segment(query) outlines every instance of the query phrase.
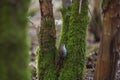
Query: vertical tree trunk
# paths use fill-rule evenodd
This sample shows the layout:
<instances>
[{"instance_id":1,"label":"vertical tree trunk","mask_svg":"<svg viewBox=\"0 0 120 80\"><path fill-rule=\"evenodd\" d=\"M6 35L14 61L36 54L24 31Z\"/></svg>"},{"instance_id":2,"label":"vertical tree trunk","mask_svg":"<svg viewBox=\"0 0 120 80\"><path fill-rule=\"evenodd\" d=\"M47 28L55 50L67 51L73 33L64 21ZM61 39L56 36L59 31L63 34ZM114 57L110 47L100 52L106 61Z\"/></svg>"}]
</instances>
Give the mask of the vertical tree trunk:
<instances>
[{"instance_id":1,"label":"vertical tree trunk","mask_svg":"<svg viewBox=\"0 0 120 80\"><path fill-rule=\"evenodd\" d=\"M60 41L60 45L63 44L65 44L66 46L68 38L68 33L69 29L68 31L69 27L70 16L71 14L70 15L71 7L71 1L69 0L62 0L62 6L63 4L62 11L62 23L63 21L62 25L61 36Z\"/></svg>"},{"instance_id":2,"label":"vertical tree trunk","mask_svg":"<svg viewBox=\"0 0 120 80\"><path fill-rule=\"evenodd\" d=\"M62 69L65 61L63 55L62 53L61 55L61 49L60 48L62 48L62 45L65 44L65 48L66 47L68 39L68 33L69 29L68 31L69 27L70 15L71 5L71 1L69 0L62 0L62 11L61 9L62 17L62 26L61 30L62 28L61 33L59 46L58 50L59 48L58 52L58 55L56 56L57 66L57 76L59 77L61 69L61 67ZM61 61L62 65L60 63ZM62 60L63 58L63 62Z\"/></svg>"},{"instance_id":3,"label":"vertical tree trunk","mask_svg":"<svg viewBox=\"0 0 120 80\"><path fill-rule=\"evenodd\" d=\"M26 28L27 21L27 17L26 19L27 13L28 5L30 1L28 0L18 0L20 1L12 0L0 0L0 16L1 14L0 23L0 80L30 80L30 73L28 67L29 57L28 59L29 53L28 55L29 50L27 33L27 26Z\"/></svg>"},{"instance_id":4,"label":"vertical tree trunk","mask_svg":"<svg viewBox=\"0 0 120 80\"><path fill-rule=\"evenodd\" d=\"M89 9L89 11L91 18L89 25L89 31L94 34L95 42L99 42L101 37L102 27L103 27L102 24L102 19L101 10L101 6L102 0L94 0L93 3L93 11L90 11Z\"/></svg>"},{"instance_id":5,"label":"vertical tree trunk","mask_svg":"<svg viewBox=\"0 0 120 80\"><path fill-rule=\"evenodd\" d=\"M104 13L104 25L103 29L102 38L100 46L99 55L97 62L97 68L96 68L94 80L114 80L116 68L117 61L118 59L118 55L119 51L118 50L120 47L120 28L119 30L120 26L120 3L119 5L120 1L120 0L110 0L107 5L106 8L105 12Z\"/></svg>"},{"instance_id":6,"label":"vertical tree trunk","mask_svg":"<svg viewBox=\"0 0 120 80\"><path fill-rule=\"evenodd\" d=\"M55 55L56 51L55 44L56 34L54 21L53 14L52 4L52 0L39 0L40 4L41 18L41 23L39 35L40 51L38 55L38 74L39 80L56 80L56 76L55 61Z\"/></svg>"},{"instance_id":7,"label":"vertical tree trunk","mask_svg":"<svg viewBox=\"0 0 120 80\"><path fill-rule=\"evenodd\" d=\"M71 8L70 16L69 27L67 32L68 32L67 48L67 52L66 61L64 63L64 67L62 69L60 73L59 80L83 80L83 76L85 64L85 55L86 55L85 53L86 49L85 51L86 47L86 30L88 21L87 12L88 14L87 10L88 8L87 4L87 0L83 0L82 5L81 13L79 15L79 6L80 0L73 0L72 3L73 1Z\"/></svg>"}]
</instances>

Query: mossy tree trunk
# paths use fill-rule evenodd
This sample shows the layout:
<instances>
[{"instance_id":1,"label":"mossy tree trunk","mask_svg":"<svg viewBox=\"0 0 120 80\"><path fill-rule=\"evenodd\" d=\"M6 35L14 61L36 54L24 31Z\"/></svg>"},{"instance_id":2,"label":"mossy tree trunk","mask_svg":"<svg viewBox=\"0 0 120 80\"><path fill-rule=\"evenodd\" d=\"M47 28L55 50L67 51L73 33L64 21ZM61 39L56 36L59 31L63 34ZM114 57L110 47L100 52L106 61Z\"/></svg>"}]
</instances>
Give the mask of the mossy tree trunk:
<instances>
[{"instance_id":1,"label":"mossy tree trunk","mask_svg":"<svg viewBox=\"0 0 120 80\"><path fill-rule=\"evenodd\" d=\"M65 47L67 45L67 40L68 40L68 29L69 29L70 11L71 10L71 0L62 0L62 9L61 9L61 13L62 13L62 28L61 28L61 36L60 36L60 42L59 42L59 45L58 45L59 47L58 47L58 51L56 56L56 61L57 61L57 78L59 78L59 75L60 75L61 69L63 68L64 63L61 63L62 62L61 58L64 59L62 58L63 54L61 55L61 51L60 51L63 44L65 44ZM63 61L64 61L64 60ZM61 63L61 64L60 63Z\"/></svg>"},{"instance_id":2,"label":"mossy tree trunk","mask_svg":"<svg viewBox=\"0 0 120 80\"><path fill-rule=\"evenodd\" d=\"M40 51L38 55L38 76L39 80L56 80L56 75L55 60L56 49L55 44L56 34L54 20L53 15L52 0L39 0L40 4L41 18L41 23L39 35Z\"/></svg>"},{"instance_id":3,"label":"mossy tree trunk","mask_svg":"<svg viewBox=\"0 0 120 80\"><path fill-rule=\"evenodd\" d=\"M85 66L86 46L86 31L88 23L88 16L87 18L88 13L87 11L88 7L87 0L83 0L82 2L81 13L79 13L79 6L80 0L73 0L72 3L73 1L71 8L70 14L70 18L69 22L68 31L66 29L67 35L67 40L68 38L66 46L67 48L67 54L66 58L64 62L64 66L61 70L59 78L59 80L83 80L84 78L84 73L83 75ZM64 36L63 34L62 36Z\"/></svg>"},{"instance_id":4,"label":"mossy tree trunk","mask_svg":"<svg viewBox=\"0 0 120 80\"><path fill-rule=\"evenodd\" d=\"M0 0L0 16L1 14L0 23L0 80L30 80L30 72L28 67L29 57L29 53L28 55L29 50L29 46L27 40L28 42L27 31L27 25L26 27L27 21L27 11L30 0L18 0L20 1L12 0Z\"/></svg>"},{"instance_id":5,"label":"mossy tree trunk","mask_svg":"<svg viewBox=\"0 0 120 80\"><path fill-rule=\"evenodd\" d=\"M61 36L60 40L60 44L59 47L61 44L65 44L66 46L68 38L68 33L69 29L68 31L69 27L70 14L71 6L71 1L69 0L62 0L62 7L63 5L62 9L61 14L62 12L62 23L63 21L62 25Z\"/></svg>"},{"instance_id":6,"label":"mossy tree trunk","mask_svg":"<svg viewBox=\"0 0 120 80\"><path fill-rule=\"evenodd\" d=\"M104 13L104 21L103 25L104 24L102 36L100 47L98 60L97 61L97 67L95 73L94 80L115 80L115 75L117 62L120 51L119 52L120 48L120 3L119 5L120 1L120 0L109 0L107 4L106 3L106 8L104 9L106 9Z\"/></svg>"}]
</instances>

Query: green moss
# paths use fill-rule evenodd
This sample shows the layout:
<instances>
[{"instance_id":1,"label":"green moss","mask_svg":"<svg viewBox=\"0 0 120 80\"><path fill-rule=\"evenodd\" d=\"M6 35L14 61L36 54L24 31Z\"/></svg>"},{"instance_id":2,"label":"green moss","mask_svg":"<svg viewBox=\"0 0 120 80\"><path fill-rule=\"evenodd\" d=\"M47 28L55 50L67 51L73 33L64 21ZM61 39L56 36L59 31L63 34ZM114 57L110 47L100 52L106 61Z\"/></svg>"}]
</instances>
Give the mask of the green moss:
<instances>
[{"instance_id":1,"label":"green moss","mask_svg":"<svg viewBox=\"0 0 120 80\"><path fill-rule=\"evenodd\" d=\"M54 19L52 18L49 18L45 19L42 23L42 27L41 25L39 34L40 44L40 50L38 56L39 56L38 59L38 74L39 80L54 80L56 79L56 75L55 60L55 56L56 50L55 43L55 39L54 35L56 34L52 35L52 31L53 33L55 29Z\"/></svg>"},{"instance_id":2,"label":"green moss","mask_svg":"<svg viewBox=\"0 0 120 80\"><path fill-rule=\"evenodd\" d=\"M71 8L72 7L68 7L67 9L63 7L62 10L62 23L63 21L62 25L61 36L60 41L60 45L59 46L62 44L67 44L68 36L69 23L71 12L70 14Z\"/></svg>"},{"instance_id":3,"label":"green moss","mask_svg":"<svg viewBox=\"0 0 120 80\"><path fill-rule=\"evenodd\" d=\"M28 37L27 38L28 33L26 25L27 23L27 17L26 19L27 13L28 5L30 1L28 0L24 0L18 1L20 2L14 1L15 2L8 0L2 0L0 3L0 16L1 14L0 23L0 80L30 80L30 73L28 65L29 60L29 56L28 51L29 53Z\"/></svg>"},{"instance_id":4,"label":"green moss","mask_svg":"<svg viewBox=\"0 0 120 80\"><path fill-rule=\"evenodd\" d=\"M59 49L60 51L60 46L63 44L67 45L65 44L67 44L68 36L69 23L70 17L70 13L71 7L70 6L67 8L63 7L61 11L62 15L62 20L63 24L62 22L62 28L61 32L60 41L58 49L56 56L56 62L57 62L60 56L59 52L60 53ZM58 73L56 74L57 76L57 80L59 78L60 70L56 72Z\"/></svg>"},{"instance_id":5,"label":"green moss","mask_svg":"<svg viewBox=\"0 0 120 80\"><path fill-rule=\"evenodd\" d=\"M88 19L87 14L88 16L87 8L88 10L87 0L84 0L82 4L82 7L80 15L79 12L79 0L74 0L76 1L73 1L71 13L71 17L70 17L68 33L67 48L67 52L68 50L66 60L64 63L66 64L64 64L64 68L62 70L60 74L59 80L83 80L84 78L84 74L83 76L84 72L85 64L86 48L86 32L88 21Z\"/></svg>"}]
</instances>

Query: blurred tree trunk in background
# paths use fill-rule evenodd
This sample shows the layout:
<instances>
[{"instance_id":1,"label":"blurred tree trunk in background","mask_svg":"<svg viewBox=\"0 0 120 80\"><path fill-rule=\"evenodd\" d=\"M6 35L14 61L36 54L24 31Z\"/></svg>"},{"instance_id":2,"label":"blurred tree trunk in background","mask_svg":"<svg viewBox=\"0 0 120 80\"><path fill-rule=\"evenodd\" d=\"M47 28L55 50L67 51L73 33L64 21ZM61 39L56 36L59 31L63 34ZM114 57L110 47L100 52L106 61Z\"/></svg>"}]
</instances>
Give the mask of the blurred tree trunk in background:
<instances>
[{"instance_id":1,"label":"blurred tree trunk in background","mask_svg":"<svg viewBox=\"0 0 120 80\"><path fill-rule=\"evenodd\" d=\"M41 18L41 23L39 35L39 40L40 50L38 56L38 76L39 80L56 80L56 71L55 64L55 60L56 46L55 48L56 34L54 20L53 15L52 0L39 0L40 4Z\"/></svg>"},{"instance_id":2,"label":"blurred tree trunk in background","mask_svg":"<svg viewBox=\"0 0 120 80\"><path fill-rule=\"evenodd\" d=\"M62 11L65 13L62 13L63 17L63 28L67 29L69 30L64 30L67 34L63 34L63 30L62 32L62 38L66 38L64 40L62 39L61 43L65 43L67 48L67 54L66 59L65 59L63 68L62 68L59 76L59 80L83 80L84 75L85 61L86 61L85 59L86 53L85 55L86 51L86 31L88 23L88 7L87 0L83 0L82 2L81 13L79 13L79 8L80 0L74 0L72 1L72 5L70 9L71 10L68 10L62 9L66 11ZM68 18L68 23L67 21ZM70 15L70 19L69 17ZM68 36L65 36L66 35Z\"/></svg>"},{"instance_id":3,"label":"blurred tree trunk in background","mask_svg":"<svg viewBox=\"0 0 120 80\"><path fill-rule=\"evenodd\" d=\"M120 0L108 0L108 3L107 1L106 6L104 12L104 19L103 17L104 23L102 24L104 24L102 36L100 47L98 60L97 61L97 67L95 73L94 80L114 80L115 78L116 67L120 51Z\"/></svg>"},{"instance_id":4,"label":"blurred tree trunk in background","mask_svg":"<svg viewBox=\"0 0 120 80\"><path fill-rule=\"evenodd\" d=\"M28 67L29 57L29 53L28 55L29 49L27 33L27 25L26 27L27 21L27 12L30 0L18 0L20 1L12 0L0 0L0 16L1 14L0 23L0 80L30 80L30 72Z\"/></svg>"},{"instance_id":5,"label":"blurred tree trunk in background","mask_svg":"<svg viewBox=\"0 0 120 80\"><path fill-rule=\"evenodd\" d=\"M101 13L102 9L101 11L101 6L102 0L93 0L93 3L92 7L93 5L93 10L91 10L93 11L89 10L90 17L91 17L89 25L89 30L92 34L93 33L95 40L95 42L99 42L100 40L102 29L102 17Z\"/></svg>"}]
</instances>

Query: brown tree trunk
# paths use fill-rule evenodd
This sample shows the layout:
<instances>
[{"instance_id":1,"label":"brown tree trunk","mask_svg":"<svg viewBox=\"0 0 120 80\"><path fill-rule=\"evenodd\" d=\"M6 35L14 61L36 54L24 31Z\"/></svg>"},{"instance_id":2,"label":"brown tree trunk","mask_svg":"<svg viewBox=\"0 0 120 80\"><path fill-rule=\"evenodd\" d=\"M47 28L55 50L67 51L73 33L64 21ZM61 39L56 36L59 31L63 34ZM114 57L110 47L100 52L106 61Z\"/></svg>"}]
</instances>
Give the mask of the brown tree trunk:
<instances>
[{"instance_id":1,"label":"brown tree trunk","mask_svg":"<svg viewBox=\"0 0 120 80\"><path fill-rule=\"evenodd\" d=\"M40 50L38 56L38 74L39 80L56 80L56 74L55 61L55 57L56 49L55 45L56 37L56 33L54 19L53 15L52 0L39 0L40 4L41 18L41 24L40 28L39 37Z\"/></svg>"},{"instance_id":2,"label":"brown tree trunk","mask_svg":"<svg viewBox=\"0 0 120 80\"><path fill-rule=\"evenodd\" d=\"M120 0L110 0L110 2L108 4L104 13L104 25L103 29L102 38L100 46L99 56L97 61L97 65L95 73L94 80L114 80L115 76L116 67L118 58L118 53L119 53L118 49L120 48L120 22Z\"/></svg>"}]
</instances>

